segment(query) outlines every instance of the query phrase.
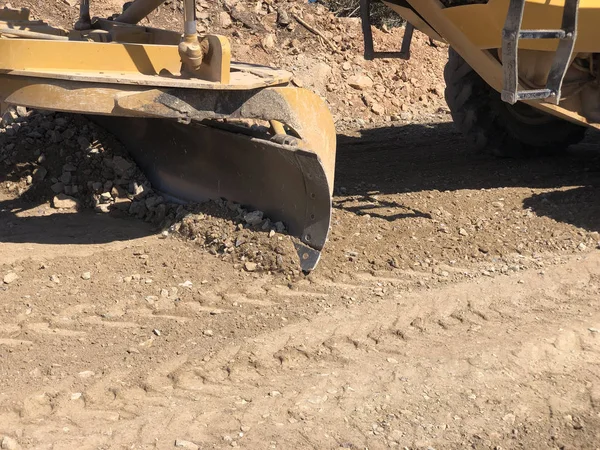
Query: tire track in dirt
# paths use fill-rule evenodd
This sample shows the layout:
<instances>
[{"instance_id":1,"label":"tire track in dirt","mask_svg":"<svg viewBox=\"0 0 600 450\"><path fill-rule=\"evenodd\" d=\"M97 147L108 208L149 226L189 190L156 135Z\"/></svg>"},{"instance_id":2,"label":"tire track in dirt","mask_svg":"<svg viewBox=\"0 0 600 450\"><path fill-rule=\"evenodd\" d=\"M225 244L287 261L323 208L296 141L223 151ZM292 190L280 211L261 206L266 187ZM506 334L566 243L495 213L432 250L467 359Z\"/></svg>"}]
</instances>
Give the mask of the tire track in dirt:
<instances>
[{"instance_id":1,"label":"tire track in dirt","mask_svg":"<svg viewBox=\"0 0 600 450\"><path fill-rule=\"evenodd\" d=\"M64 378L58 385L48 381L22 402L15 398L14 407L0 412L0 433L20 429L32 448L42 448L41 443L55 443L54 448L94 448L128 444L138 448L169 448L176 439L188 439L205 447L284 448L387 448L397 446L447 448L445 441L478 448L495 445L552 448L562 444L583 448L598 437L599 376L594 369L600 361L600 316L595 307L599 292L600 256L594 253L570 264L553 267L542 276L532 270L518 276L482 280L417 293L390 292L372 302L327 310L310 319L215 348L217 352L202 357L200 352L182 351L179 356L161 354L143 370L109 368L86 379L76 375ZM243 308L271 310L281 301L279 288L274 288L268 304L237 302ZM231 293L230 300L246 294ZM74 312L91 309L71 308Z\"/></svg>"}]
</instances>

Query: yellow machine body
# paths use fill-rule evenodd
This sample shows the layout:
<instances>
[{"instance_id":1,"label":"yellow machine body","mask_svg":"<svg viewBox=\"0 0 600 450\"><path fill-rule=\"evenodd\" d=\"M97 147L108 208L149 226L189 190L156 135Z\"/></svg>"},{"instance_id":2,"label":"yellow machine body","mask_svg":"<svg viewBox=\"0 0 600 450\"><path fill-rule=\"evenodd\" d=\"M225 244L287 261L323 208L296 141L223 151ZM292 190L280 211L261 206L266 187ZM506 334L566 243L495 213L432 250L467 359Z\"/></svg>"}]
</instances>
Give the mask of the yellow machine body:
<instances>
[{"instance_id":1,"label":"yellow machine body","mask_svg":"<svg viewBox=\"0 0 600 450\"><path fill-rule=\"evenodd\" d=\"M500 92L503 86L502 43L502 32L511 0L490 0L486 3L469 4L446 7L438 0L408 0L399 2L388 1L384 3L433 39L445 41L460 54L477 73L492 87ZM581 70L582 65L588 68L589 64L577 64L581 61L590 61L600 50L600 0L580 0L577 29L577 35L571 60L572 64L566 76L562 94L558 105L548 101L525 101L533 107L572 122L594 127L600 127L600 94L597 87L597 74L592 71ZM545 84L554 58L558 43L558 39L519 39L519 79L522 87L539 88ZM560 29L565 0L525 0L522 29Z\"/></svg>"}]
</instances>

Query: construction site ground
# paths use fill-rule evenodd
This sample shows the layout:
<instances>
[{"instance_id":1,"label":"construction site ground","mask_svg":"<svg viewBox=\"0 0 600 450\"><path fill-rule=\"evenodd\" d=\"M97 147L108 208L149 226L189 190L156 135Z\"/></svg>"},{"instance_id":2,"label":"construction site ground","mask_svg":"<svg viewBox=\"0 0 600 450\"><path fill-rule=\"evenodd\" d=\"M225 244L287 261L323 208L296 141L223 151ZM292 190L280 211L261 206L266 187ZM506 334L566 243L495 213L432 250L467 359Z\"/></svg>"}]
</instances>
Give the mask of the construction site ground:
<instances>
[{"instance_id":1,"label":"construction site ground","mask_svg":"<svg viewBox=\"0 0 600 450\"><path fill-rule=\"evenodd\" d=\"M437 89L446 50L418 36L417 49L431 66L430 86L404 110L373 85L373 104L345 86L343 64L360 53L328 61L338 88L323 91L337 117L339 133L332 232L318 269L309 275L298 273L289 236L242 226L234 247L254 247L242 254L209 245L208 236L231 234L240 227L226 205L200 204L191 216L165 230L152 220L156 213L138 217L92 205L96 181L110 193L116 165L139 177L118 145L82 117L21 111L0 135L0 446L4 449L216 449L237 447L248 449L600 449L600 135L591 131L583 143L554 158L510 160L475 154L453 127ZM398 85L417 85L421 82L401 75L419 68L416 60L386 66ZM82 187L64 207L58 207L56 186L75 176ZM72 18L73 7L58 1L54 19ZM358 97L367 109L345 121L346 111ZM283 264L265 265L270 251L280 256ZM373 65L363 69L377 80Z\"/></svg>"}]
</instances>

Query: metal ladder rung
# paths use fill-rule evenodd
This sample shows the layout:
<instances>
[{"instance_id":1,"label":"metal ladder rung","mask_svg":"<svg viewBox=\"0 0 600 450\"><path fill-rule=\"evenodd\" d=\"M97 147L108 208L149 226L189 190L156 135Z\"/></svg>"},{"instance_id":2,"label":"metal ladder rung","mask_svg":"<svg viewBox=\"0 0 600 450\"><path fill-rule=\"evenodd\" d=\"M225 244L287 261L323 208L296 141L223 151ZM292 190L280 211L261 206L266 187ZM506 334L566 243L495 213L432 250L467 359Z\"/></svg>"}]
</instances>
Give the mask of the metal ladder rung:
<instances>
[{"instance_id":1,"label":"metal ladder rung","mask_svg":"<svg viewBox=\"0 0 600 450\"><path fill-rule=\"evenodd\" d=\"M521 30L526 0L510 0L508 11L504 28L502 32L502 60L504 76L504 84L501 96L503 101L513 104L520 100L540 100L552 98L555 104L559 104L563 80L569 67L574 48L576 38L579 6L579 0L564 0L561 29L537 29ZM519 91L518 48L519 39L560 39L549 74L545 88Z\"/></svg>"},{"instance_id":2,"label":"metal ladder rung","mask_svg":"<svg viewBox=\"0 0 600 450\"><path fill-rule=\"evenodd\" d=\"M519 33L519 38L522 39L568 39L567 33L563 30L521 30Z\"/></svg>"},{"instance_id":3,"label":"metal ladder rung","mask_svg":"<svg viewBox=\"0 0 600 450\"><path fill-rule=\"evenodd\" d=\"M545 88L543 89L525 90L517 92L517 100L539 100L548 98L553 95L553 91L549 89Z\"/></svg>"}]
</instances>

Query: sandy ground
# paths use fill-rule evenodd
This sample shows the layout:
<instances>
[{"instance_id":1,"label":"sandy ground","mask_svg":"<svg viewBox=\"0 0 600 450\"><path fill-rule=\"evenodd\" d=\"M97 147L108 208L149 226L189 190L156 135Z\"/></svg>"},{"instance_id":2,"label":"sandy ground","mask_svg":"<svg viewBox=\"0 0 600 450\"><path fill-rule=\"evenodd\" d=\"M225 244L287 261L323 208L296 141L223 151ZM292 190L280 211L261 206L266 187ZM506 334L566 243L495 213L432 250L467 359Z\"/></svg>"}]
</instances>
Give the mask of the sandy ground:
<instances>
[{"instance_id":1,"label":"sandy ground","mask_svg":"<svg viewBox=\"0 0 600 450\"><path fill-rule=\"evenodd\" d=\"M0 178L0 448L5 449L167 449L171 448L322 449L600 449L600 148L597 132L561 156L538 160L500 160L472 153L440 107L441 92L437 86L446 51L420 38L416 59L402 67L366 65L361 70L359 37L352 37L344 54L324 60L337 78L333 87L320 86L337 118L354 114L353 121L339 121L338 152L332 232L318 269L310 275L245 271L240 265L212 254L206 248L170 235L165 239L154 226L134 218L86 211L67 213L52 209L51 177L59 178L69 159L68 143L80 133L95 134L82 117L72 121L56 116L35 125L25 121L1 143ZM283 46L285 30L277 31L282 44L266 52L259 44L263 32L236 26L227 29L250 48L249 58L279 61L279 48L285 48L284 65L305 50L318 60L325 52L308 32L298 48ZM73 21L77 10L67 2L23 1L12 4L32 7L38 14L63 24ZM377 81L366 97L343 83L355 69L370 74ZM178 3L170 2L153 21L179 26ZM44 154L48 174L44 182L26 180ZM122 1L93 2L95 11L106 14ZM435 86L420 86L419 70L434 73ZM265 19L276 20L277 12L264 1ZM373 114L371 103L385 105L386 115ZM305 16L324 28L329 18ZM400 120L386 119L391 112L400 114ZM301 75L314 73L312 62ZM391 91L384 82L400 86Z\"/></svg>"},{"instance_id":2,"label":"sandy ground","mask_svg":"<svg viewBox=\"0 0 600 450\"><path fill-rule=\"evenodd\" d=\"M173 449L176 442L189 448L312 448L316 449L445 448L598 448L600 437L600 311L600 254L596 249L600 220L598 212L599 150L594 136L558 159L516 162L471 155L447 122L368 130L341 136L336 192L333 235L318 271L290 282L282 276L245 272L195 246L172 237L163 239L144 222L88 212L61 214L45 203L31 204L4 192L0 205L0 275L17 279L0 287L0 439L26 449Z\"/></svg>"}]
</instances>

